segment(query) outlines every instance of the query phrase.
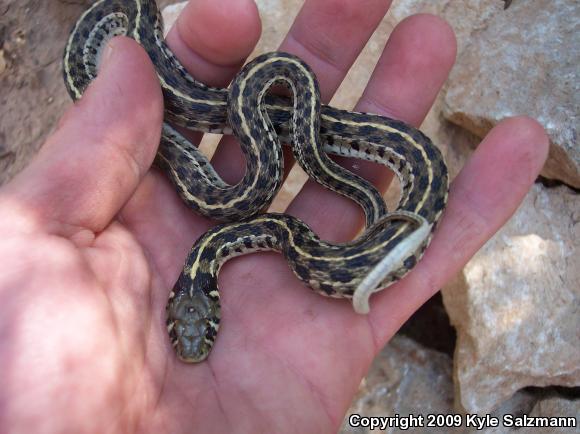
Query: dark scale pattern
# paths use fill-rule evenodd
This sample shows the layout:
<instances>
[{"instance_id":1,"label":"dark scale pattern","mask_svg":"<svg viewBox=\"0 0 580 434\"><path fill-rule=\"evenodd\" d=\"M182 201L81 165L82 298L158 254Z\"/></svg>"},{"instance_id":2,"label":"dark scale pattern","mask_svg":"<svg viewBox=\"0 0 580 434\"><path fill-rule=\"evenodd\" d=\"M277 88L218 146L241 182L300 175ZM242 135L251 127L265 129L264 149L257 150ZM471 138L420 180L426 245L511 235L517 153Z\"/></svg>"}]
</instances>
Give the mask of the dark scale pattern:
<instances>
[{"instance_id":1,"label":"dark scale pattern","mask_svg":"<svg viewBox=\"0 0 580 434\"><path fill-rule=\"evenodd\" d=\"M438 212L442 211L445 207L446 203L446 198L442 197L440 197L434 202L433 206L433 210L436 212Z\"/></svg>"},{"instance_id":2,"label":"dark scale pattern","mask_svg":"<svg viewBox=\"0 0 580 434\"><path fill-rule=\"evenodd\" d=\"M310 273L309 268L301 265L297 265L294 267L294 271L300 279L304 281L308 281L310 277Z\"/></svg>"},{"instance_id":3,"label":"dark scale pattern","mask_svg":"<svg viewBox=\"0 0 580 434\"><path fill-rule=\"evenodd\" d=\"M365 125L358 129L361 136L376 136L380 134L380 132L376 127L369 125Z\"/></svg>"},{"instance_id":4,"label":"dark scale pattern","mask_svg":"<svg viewBox=\"0 0 580 434\"><path fill-rule=\"evenodd\" d=\"M439 176L435 176L432 182L432 189L435 191L439 191L442 187L442 185L443 177Z\"/></svg>"},{"instance_id":5,"label":"dark scale pattern","mask_svg":"<svg viewBox=\"0 0 580 434\"><path fill-rule=\"evenodd\" d=\"M329 270L331 264L327 261L320 259L311 259L309 262L310 266L315 269L325 271Z\"/></svg>"},{"instance_id":6,"label":"dark scale pattern","mask_svg":"<svg viewBox=\"0 0 580 434\"><path fill-rule=\"evenodd\" d=\"M413 268L414 267L416 262L416 258L413 256L411 256L404 261L404 266L409 269Z\"/></svg>"},{"instance_id":7,"label":"dark scale pattern","mask_svg":"<svg viewBox=\"0 0 580 434\"><path fill-rule=\"evenodd\" d=\"M335 294L335 292L334 288L330 285L326 284L322 283L324 284L320 284L320 289L326 294L330 296Z\"/></svg>"},{"instance_id":8,"label":"dark scale pattern","mask_svg":"<svg viewBox=\"0 0 580 434\"><path fill-rule=\"evenodd\" d=\"M421 159L423 154L422 154L421 150L417 149L415 149L412 151L412 155L415 160L419 160Z\"/></svg>"},{"instance_id":9,"label":"dark scale pattern","mask_svg":"<svg viewBox=\"0 0 580 434\"><path fill-rule=\"evenodd\" d=\"M207 327L206 330L206 338L209 340L214 340L216 336L217 332L215 328L211 327Z\"/></svg>"},{"instance_id":10,"label":"dark scale pattern","mask_svg":"<svg viewBox=\"0 0 580 434\"><path fill-rule=\"evenodd\" d=\"M406 142L401 134L389 132L386 136L386 141L390 142L391 144L406 145Z\"/></svg>"},{"instance_id":11,"label":"dark scale pattern","mask_svg":"<svg viewBox=\"0 0 580 434\"><path fill-rule=\"evenodd\" d=\"M349 271L345 268L339 268L337 269L331 270L329 274L330 274L331 279L338 282L347 283L353 280L355 278L354 277L350 271Z\"/></svg>"},{"instance_id":12,"label":"dark scale pattern","mask_svg":"<svg viewBox=\"0 0 580 434\"><path fill-rule=\"evenodd\" d=\"M360 267L363 266L368 263L368 257L365 255L361 255L347 260L344 262L343 267L350 270L351 269L355 269Z\"/></svg>"},{"instance_id":13,"label":"dark scale pattern","mask_svg":"<svg viewBox=\"0 0 580 434\"><path fill-rule=\"evenodd\" d=\"M399 143L399 144L394 145L393 148L396 153L400 155L408 155L412 157L412 153L410 152L408 152L408 145L404 145Z\"/></svg>"},{"instance_id":14,"label":"dark scale pattern","mask_svg":"<svg viewBox=\"0 0 580 434\"><path fill-rule=\"evenodd\" d=\"M427 176L425 175L420 175L416 181L415 180L418 189L422 191L426 190L428 187L429 181Z\"/></svg>"},{"instance_id":15,"label":"dark scale pattern","mask_svg":"<svg viewBox=\"0 0 580 434\"><path fill-rule=\"evenodd\" d=\"M299 255L296 250L297 249L292 248L288 248L286 252L286 256L290 261L294 262L298 261L299 257Z\"/></svg>"}]
</instances>

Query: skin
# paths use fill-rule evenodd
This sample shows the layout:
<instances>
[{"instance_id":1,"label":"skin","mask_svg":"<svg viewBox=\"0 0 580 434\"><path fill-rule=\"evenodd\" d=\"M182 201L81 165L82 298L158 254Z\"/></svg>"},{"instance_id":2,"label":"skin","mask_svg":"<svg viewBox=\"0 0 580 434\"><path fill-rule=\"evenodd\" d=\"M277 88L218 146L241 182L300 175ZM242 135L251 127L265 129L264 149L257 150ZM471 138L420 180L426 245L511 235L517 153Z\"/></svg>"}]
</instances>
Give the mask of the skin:
<instances>
[{"instance_id":1,"label":"skin","mask_svg":"<svg viewBox=\"0 0 580 434\"><path fill-rule=\"evenodd\" d=\"M154 72L144 52L129 39L115 39L99 76L80 103L70 109L32 163L0 192L0 259L0 432L97 432L102 433L161 432L270 432L335 433L372 359L408 317L450 279L514 212L545 162L549 140L534 120L519 116L499 123L483 141L452 184L447 211L422 262L402 281L372 298L370 316L358 316L347 302L325 299L303 287L277 254L249 255L227 263L220 276L224 318L218 340L207 362L193 367L179 362L170 347L164 322L166 299L191 244L212 223L187 211L163 176L150 168L158 143L162 113L162 98ZM448 25L434 16L418 15L404 21L396 28L356 109L375 112L419 125L447 76L455 57L455 39ZM192 0L168 38L169 44L195 77L212 85L226 85L251 50L260 35L259 16L251 0L222 3L209 0ZM328 101L388 7L389 1L365 0L360 11L351 0L307 0L281 48L303 57L319 75L324 101ZM310 182L292 203L288 211L311 225L323 238L337 241L351 238L363 220L358 206ZM213 161L219 172L230 182L240 178L244 166L232 140L223 141ZM359 173L384 189L391 179L386 170L358 162Z\"/></svg>"}]
</instances>

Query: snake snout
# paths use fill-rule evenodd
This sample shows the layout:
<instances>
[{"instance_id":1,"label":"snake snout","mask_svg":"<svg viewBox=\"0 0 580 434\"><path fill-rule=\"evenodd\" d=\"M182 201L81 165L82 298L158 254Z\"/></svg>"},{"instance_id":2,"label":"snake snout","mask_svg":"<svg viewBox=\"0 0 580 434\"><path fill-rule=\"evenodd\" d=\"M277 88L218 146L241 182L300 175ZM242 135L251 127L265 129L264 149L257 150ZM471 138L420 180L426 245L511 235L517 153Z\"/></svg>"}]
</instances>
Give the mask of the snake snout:
<instances>
[{"instance_id":1,"label":"snake snout","mask_svg":"<svg viewBox=\"0 0 580 434\"><path fill-rule=\"evenodd\" d=\"M184 295L173 298L169 303L167 309L168 317L167 321L172 344L176 349L177 355L182 361L190 363L202 362L208 355L213 343L211 337L215 336L217 329L217 323L213 316L212 310L203 294L199 295L195 294L192 296Z\"/></svg>"}]
</instances>

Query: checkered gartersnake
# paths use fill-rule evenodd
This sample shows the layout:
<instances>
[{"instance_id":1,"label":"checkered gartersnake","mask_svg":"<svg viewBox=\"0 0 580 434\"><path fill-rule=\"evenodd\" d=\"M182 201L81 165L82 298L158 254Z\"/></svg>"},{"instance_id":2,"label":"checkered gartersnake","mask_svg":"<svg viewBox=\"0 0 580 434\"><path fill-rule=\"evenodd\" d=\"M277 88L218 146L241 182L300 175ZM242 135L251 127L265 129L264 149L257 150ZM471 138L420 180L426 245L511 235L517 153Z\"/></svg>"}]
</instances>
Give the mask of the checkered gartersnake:
<instances>
[{"instance_id":1,"label":"checkered gartersnake","mask_svg":"<svg viewBox=\"0 0 580 434\"><path fill-rule=\"evenodd\" d=\"M355 311L367 313L370 294L399 279L410 270L421 256L446 205L448 186L447 170L439 150L418 130L402 122L375 115L345 111L322 105L315 76L306 64L294 56L279 51L259 56L243 68L228 89L207 87L192 78L167 47L162 36L162 22L154 0L102 0L95 3L77 22L65 50L64 69L66 86L73 99L78 99L96 76L102 48L111 37L121 35L130 36L145 48L156 68L165 99L165 124L156 162L173 182L183 200L193 209L207 216L229 222L215 227L197 240L171 293L167 307L167 324L172 343L182 361L197 362L206 358L214 342L220 321L220 310L217 277L220 266L231 257L259 250L276 250L283 253L296 276L317 292L330 297L352 298ZM333 244L322 241L301 220L285 214L256 214L269 205L281 185L283 174L281 142L291 143L295 158L310 176L323 185L354 200L362 206L366 216L366 231L350 243ZM168 123L199 131L229 134L233 132L240 141L247 163L246 174L238 184L230 185L223 181L204 156ZM358 158L384 164L396 173L401 184L401 197L396 211L388 212L380 194L371 184L343 168L328 157L327 153ZM290 87L292 99L266 93L273 83Z\"/></svg>"}]
</instances>

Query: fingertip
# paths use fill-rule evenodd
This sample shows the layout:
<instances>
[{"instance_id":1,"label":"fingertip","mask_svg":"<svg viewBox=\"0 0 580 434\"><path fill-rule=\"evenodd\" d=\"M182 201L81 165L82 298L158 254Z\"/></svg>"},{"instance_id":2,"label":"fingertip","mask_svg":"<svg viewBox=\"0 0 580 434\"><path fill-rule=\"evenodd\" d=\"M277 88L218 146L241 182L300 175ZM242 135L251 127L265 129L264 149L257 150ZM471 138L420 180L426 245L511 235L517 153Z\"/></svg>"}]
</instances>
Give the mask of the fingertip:
<instances>
[{"instance_id":1,"label":"fingertip","mask_svg":"<svg viewBox=\"0 0 580 434\"><path fill-rule=\"evenodd\" d=\"M107 86L109 92L121 92L122 98L136 98L137 100L127 104L128 107L136 103L142 103L146 106L155 110L157 117L161 120L163 116L163 97L156 70L144 48L131 38L121 36L113 38L106 47L109 53L99 73L98 81L101 86Z\"/></svg>"},{"instance_id":2,"label":"fingertip","mask_svg":"<svg viewBox=\"0 0 580 434\"><path fill-rule=\"evenodd\" d=\"M394 30L389 41L389 45L394 46L396 55L400 58L400 62L405 65L408 71L419 70L428 70L436 67L439 75L445 79L454 63L457 52L457 41L452 27L442 18L429 14L417 14L406 18L400 22Z\"/></svg>"},{"instance_id":3,"label":"fingertip","mask_svg":"<svg viewBox=\"0 0 580 434\"><path fill-rule=\"evenodd\" d=\"M444 19L438 16L426 13L421 13L410 16L401 21L397 27L410 40L408 48L415 48L414 52L427 52L436 53L439 64L444 65L450 70L456 60L457 52L457 40L452 26ZM421 56L416 61L421 62Z\"/></svg>"},{"instance_id":4,"label":"fingertip","mask_svg":"<svg viewBox=\"0 0 580 434\"><path fill-rule=\"evenodd\" d=\"M79 125L83 126L85 135L90 134L98 138L103 134L114 134L117 141L141 144L135 150L136 154L147 148L151 158L154 154L155 146L144 147L142 143L158 144L163 114L163 98L156 72L145 50L132 39L125 37L116 37L109 42L96 78L87 89L81 100L76 104L72 114L67 114L67 124L73 116L72 128L78 131ZM149 165L150 161L143 163Z\"/></svg>"},{"instance_id":5,"label":"fingertip","mask_svg":"<svg viewBox=\"0 0 580 434\"><path fill-rule=\"evenodd\" d=\"M251 53L260 36L261 30L261 24L257 7L253 0L242 0L231 2L218 2L206 0L196 0L190 2L178 19L176 25L184 41L201 56L217 65L228 66L237 61L241 61Z\"/></svg>"},{"instance_id":6,"label":"fingertip","mask_svg":"<svg viewBox=\"0 0 580 434\"><path fill-rule=\"evenodd\" d=\"M533 119L523 116L518 116L505 119L493 128L483 140L451 185L448 209L446 213L447 221L456 220L450 227L454 228L467 226L466 234L479 234L473 241L484 242L485 238L491 236L515 212L543 167L548 152L548 139L542 127ZM464 226L462 221L468 222ZM457 229L449 229L453 232Z\"/></svg>"},{"instance_id":7,"label":"fingertip","mask_svg":"<svg viewBox=\"0 0 580 434\"><path fill-rule=\"evenodd\" d=\"M509 134L513 139L514 145L521 149L528 149L532 154L535 168L534 171L540 171L548 156L550 141L548 136L543 126L536 120L528 116L521 115L504 119L492 130L492 134L501 136Z\"/></svg>"},{"instance_id":8,"label":"fingertip","mask_svg":"<svg viewBox=\"0 0 580 434\"><path fill-rule=\"evenodd\" d=\"M97 76L87 88L80 100L69 109L57 129L47 140L37 156L13 184L14 194L26 197L27 202L32 203L49 231L65 236L72 236L79 227L98 232L107 226L134 191L153 161L159 141L163 116L163 98L155 70L146 52L134 41L128 38L119 37L112 40L102 60Z\"/></svg>"},{"instance_id":9,"label":"fingertip","mask_svg":"<svg viewBox=\"0 0 580 434\"><path fill-rule=\"evenodd\" d=\"M485 161L497 168L503 167L507 164L510 168L505 175L506 180L510 180L512 185L527 190L536 179L547 159L549 148L549 139L543 127L535 120L526 116L515 116L503 120L494 127L483 141L481 147L490 151L486 153Z\"/></svg>"},{"instance_id":10,"label":"fingertip","mask_svg":"<svg viewBox=\"0 0 580 434\"><path fill-rule=\"evenodd\" d=\"M231 77L231 67L238 68L252 51L260 38L261 32L261 22L258 9L253 0L242 0L227 2L217 2L209 0L191 0L178 18L176 23L167 36L167 41L176 55L188 70L194 74L198 80L216 86L226 84Z\"/></svg>"},{"instance_id":11,"label":"fingertip","mask_svg":"<svg viewBox=\"0 0 580 434\"><path fill-rule=\"evenodd\" d=\"M456 58L457 46L455 35L450 25L444 19L428 14L417 14L402 20L395 28L389 39L361 101L363 103L378 107L381 113L417 126L422 122L447 78ZM376 111L376 107L369 110Z\"/></svg>"}]
</instances>

